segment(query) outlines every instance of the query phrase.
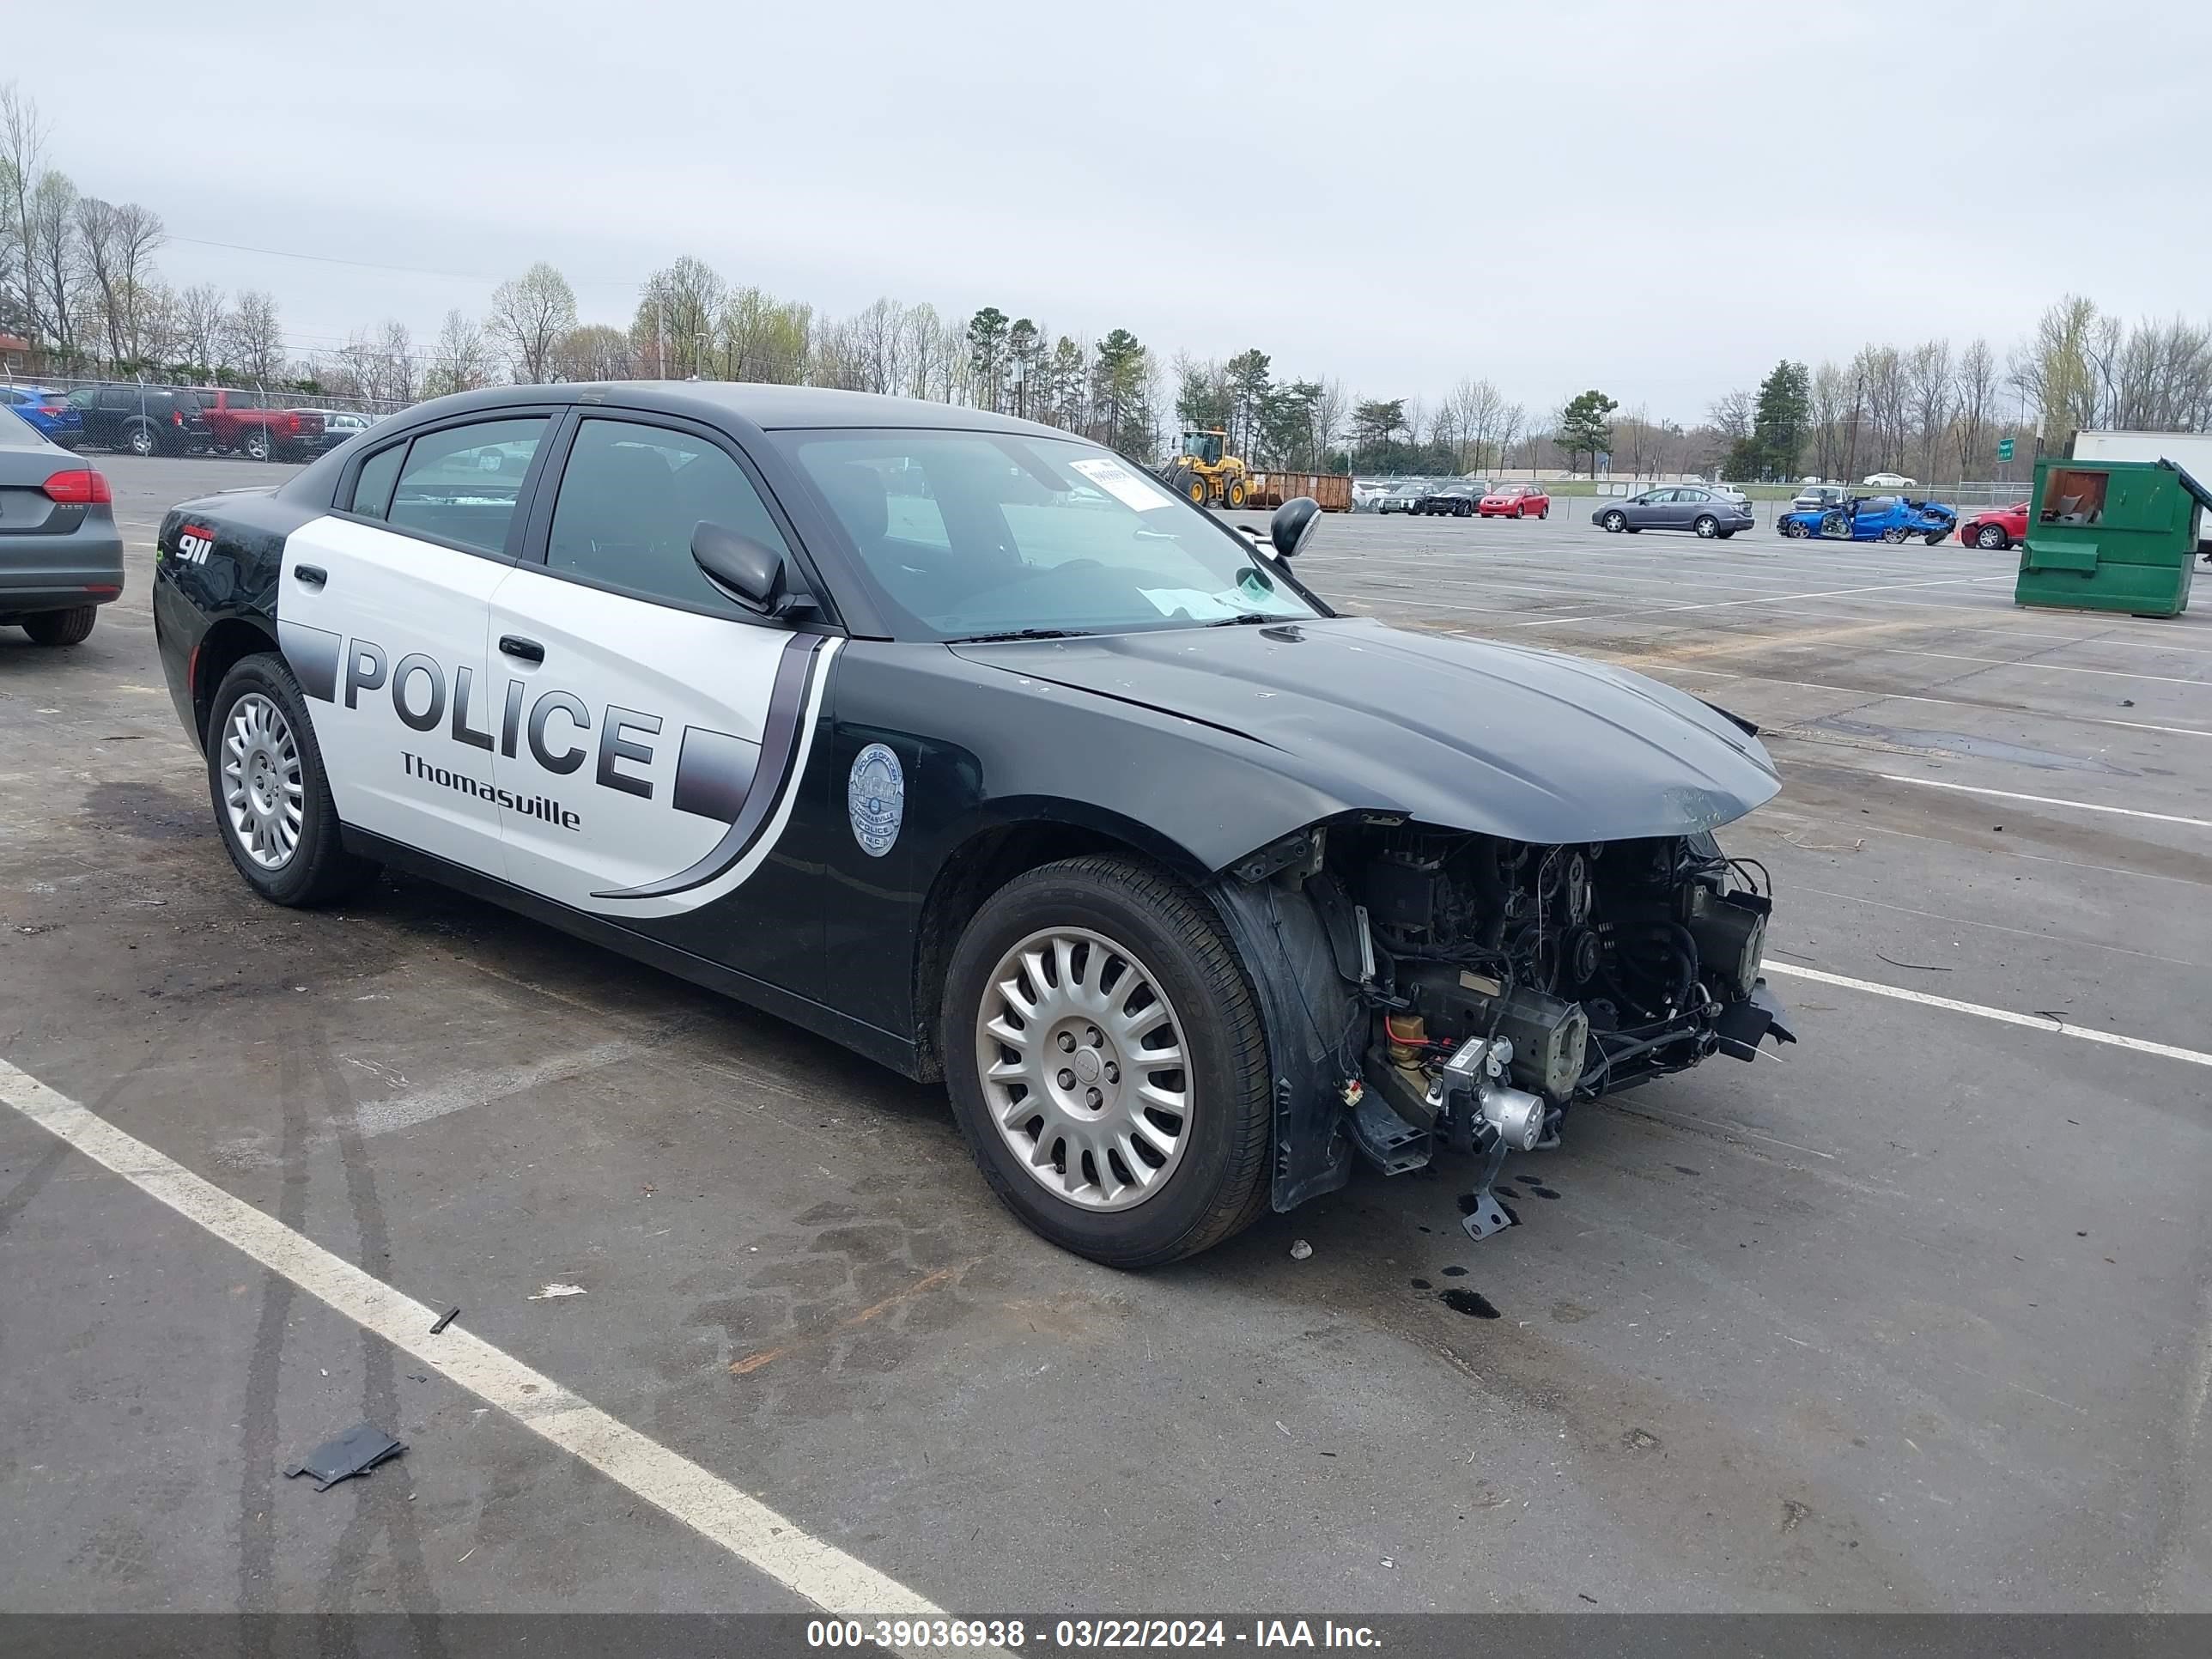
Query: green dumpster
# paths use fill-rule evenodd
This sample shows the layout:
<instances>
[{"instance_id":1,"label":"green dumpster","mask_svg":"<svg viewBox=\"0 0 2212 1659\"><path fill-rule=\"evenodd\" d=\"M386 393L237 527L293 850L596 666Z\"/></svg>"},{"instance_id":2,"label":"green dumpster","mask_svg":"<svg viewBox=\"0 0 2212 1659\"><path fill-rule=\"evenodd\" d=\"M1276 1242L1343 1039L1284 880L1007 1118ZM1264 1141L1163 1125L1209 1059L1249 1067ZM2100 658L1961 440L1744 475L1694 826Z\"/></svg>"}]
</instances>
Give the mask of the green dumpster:
<instances>
[{"instance_id":1,"label":"green dumpster","mask_svg":"<svg viewBox=\"0 0 2212 1659\"><path fill-rule=\"evenodd\" d=\"M2172 461L2134 462L2039 459L2027 534L2022 547L2014 599L2018 605L2115 611L2145 617L2172 617L2186 609L2200 512L2212 507L2212 493Z\"/></svg>"}]
</instances>

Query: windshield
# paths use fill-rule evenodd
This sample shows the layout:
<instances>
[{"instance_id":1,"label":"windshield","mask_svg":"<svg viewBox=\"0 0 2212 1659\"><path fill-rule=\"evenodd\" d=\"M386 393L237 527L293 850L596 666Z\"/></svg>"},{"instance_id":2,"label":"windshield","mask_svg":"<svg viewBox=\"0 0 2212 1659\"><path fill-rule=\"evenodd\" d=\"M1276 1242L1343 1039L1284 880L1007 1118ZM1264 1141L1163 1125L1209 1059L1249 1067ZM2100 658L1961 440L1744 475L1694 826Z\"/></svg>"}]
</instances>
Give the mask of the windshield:
<instances>
[{"instance_id":1,"label":"windshield","mask_svg":"<svg viewBox=\"0 0 2212 1659\"><path fill-rule=\"evenodd\" d=\"M920 429L787 431L774 436L825 495L857 550L877 598L902 635L946 640L1036 631L1083 633L1178 626L1243 618L1304 619L1319 614L1280 572L1236 535L1117 456L1089 444L1015 435Z\"/></svg>"}]
</instances>

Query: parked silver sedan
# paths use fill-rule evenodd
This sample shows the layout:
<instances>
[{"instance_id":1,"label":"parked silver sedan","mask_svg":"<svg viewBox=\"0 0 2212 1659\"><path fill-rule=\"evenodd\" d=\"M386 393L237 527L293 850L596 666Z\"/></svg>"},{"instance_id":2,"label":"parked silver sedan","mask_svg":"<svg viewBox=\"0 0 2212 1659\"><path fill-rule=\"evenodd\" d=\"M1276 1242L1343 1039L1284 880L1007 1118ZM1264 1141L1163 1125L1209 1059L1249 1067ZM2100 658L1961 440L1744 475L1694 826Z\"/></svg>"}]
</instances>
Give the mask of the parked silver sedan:
<instances>
[{"instance_id":1,"label":"parked silver sedan","mask_svg":"<svg viewBox=\"0 0 2212 1659\"><path fill-rule=\"evenodd\" d=\"M1688 531L1703 538L1727 538L1740 531L1752 529L1754 520L1748 502L1716 488L1703 486L1662 487L1601 506L1591 514L1592 522L1612 533L1634 533L1647 529Z\"/></svg>"},{"instance_id":2,"label":"parked silver sedan","mask_svg":"<svg viewBox=\"0 0 2212 1659\"><path fill-rule=\"evenodd\" d=\"M33 427L6 409L0 409L0 624L18 623L40 646L70 646L82 641L93 630L97 606L119 597L124 581L123 548L106 478L80 457L49 441Z\"/></svg>"}]
</instances>

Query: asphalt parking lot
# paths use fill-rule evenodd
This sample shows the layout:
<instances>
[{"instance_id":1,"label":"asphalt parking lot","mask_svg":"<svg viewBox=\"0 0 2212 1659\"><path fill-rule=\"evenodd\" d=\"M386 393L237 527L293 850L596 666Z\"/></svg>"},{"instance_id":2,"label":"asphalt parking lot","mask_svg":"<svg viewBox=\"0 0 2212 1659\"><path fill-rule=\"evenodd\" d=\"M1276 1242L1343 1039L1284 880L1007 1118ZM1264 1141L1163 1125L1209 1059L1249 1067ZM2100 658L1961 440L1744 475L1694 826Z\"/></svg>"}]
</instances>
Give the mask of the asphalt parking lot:
<instances>
[{"instance_id":1,"label":"asphalt parking lot","mask_svg":"<svg viewBox=\"0 0 2212 1659\"><path fill-rule=\"evenodd\" d=\"M1122 1277L1043 1247L997 1207L969 1162L941 1098L793 1029L497 910L410 883L321 915L252 902L215 839L202 773L163 690L148 612L152 530L170 501L288 468L103 457L131 544L130 590L81 648L46 652L0 629L0 1059L424 1305L461 1305L459 1328L915 1594L951 1611L1997 1609L2103 1611L2212 1607L2212 1224L2203 1200L2212 1161L2212 612L2164 622L2014 609L2012 556L1960 549L1603 535L1569 501L1547 523L1331 517L1300 573L1345 610L1605 657L1681 685L1761 724L1786 789L1723 842L1769 866L1778 900L1768 961L1804 1040L1779 1060L1711 1063L1577 1115L1563 1151L1520 1160L1522 1224L1478 1246L1455 1224L1472 1167L1352 1187L1168 1272ZM654 1505L618 1459L584 1460L530 1427L531 1401L473 1394L27 1121L0 1116L0 1605L14 1610L803 1610L793 1590ZM364 1416L408 1443L400 1462L321 1495L280 1469Z\"/></svg>"}]
</instances>

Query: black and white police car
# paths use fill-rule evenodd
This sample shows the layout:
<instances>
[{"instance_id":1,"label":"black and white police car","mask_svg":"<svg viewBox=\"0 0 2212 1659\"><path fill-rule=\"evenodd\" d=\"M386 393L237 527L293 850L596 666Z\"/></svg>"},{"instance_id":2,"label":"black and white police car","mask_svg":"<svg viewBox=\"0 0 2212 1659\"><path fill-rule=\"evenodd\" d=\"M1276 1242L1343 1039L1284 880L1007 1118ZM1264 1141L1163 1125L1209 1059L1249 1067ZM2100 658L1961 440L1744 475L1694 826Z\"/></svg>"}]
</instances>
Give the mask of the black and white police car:
<instances>
[{"instance_id":1,"label":"black and white police car","mask_svg":"<svg viewBox=\"0 0 2212 1659\"><path fill-rule=\"evenodd\" d=\"M1450 1148L1488 1157L1550 1145L1577 1102L1787 1033L1759 972L1768 902L1710 834L1776 793L1777 774L1751 727L1674 690L1603 664L1340 617L1293 573L1318 509L1295 501L1249 540L1107 450L1053 428L953 407L785 386L643 383L505 388L441 399L374 427L268 493L228 492L173 509L159 534L154 615L176 708L204 751L220 833L245 881L272 902L307 906L356 892L388 865L483 896L783 1016L919 1079L943 1078L983 1174L1011 1208L1047 1238L1105 1262L1135 1267L1183 1256L1348 1180L1357 1158L1398 1173Z\"/></svg>"}]
</instances>

